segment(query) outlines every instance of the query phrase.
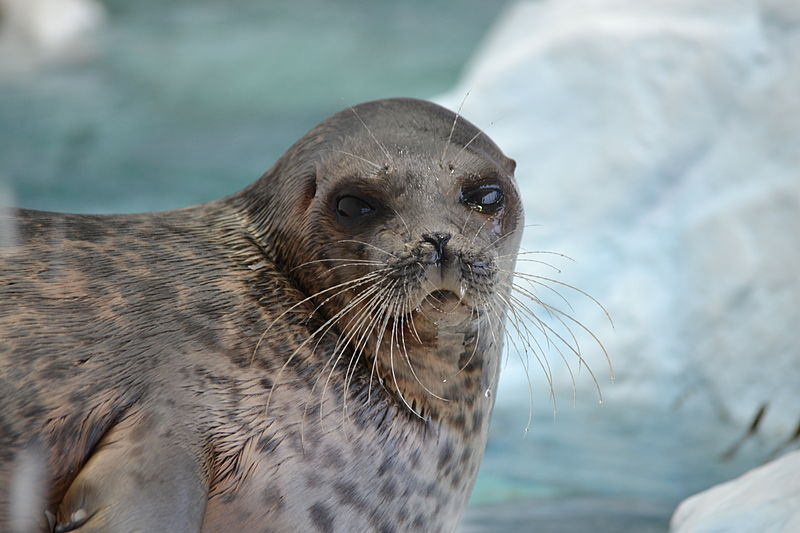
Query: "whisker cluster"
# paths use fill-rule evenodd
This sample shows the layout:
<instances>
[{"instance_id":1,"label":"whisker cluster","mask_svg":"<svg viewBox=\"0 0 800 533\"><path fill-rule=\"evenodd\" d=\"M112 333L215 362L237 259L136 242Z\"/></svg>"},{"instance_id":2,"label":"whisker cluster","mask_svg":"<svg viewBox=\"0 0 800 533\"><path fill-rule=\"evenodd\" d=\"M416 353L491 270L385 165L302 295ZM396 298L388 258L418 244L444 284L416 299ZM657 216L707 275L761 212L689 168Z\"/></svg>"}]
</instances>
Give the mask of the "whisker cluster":
<instances>
[{"instance_id":1,"label":"whisker cluster","mask_svg":"<svg viewBox=\"0 0 800 533\"><path fill-rule=\"evenodd\" d=\"M426 420L425 408L414 399L405 396L395 367L401 362L406 365L412 379L433 401L450 402L446 395L438 394L422 381L416 370L414 358L410 355L409 340L422 343L415 321L417 315L430 320L424 309L426 303L441 305L435 288L421 273L422 264L412 260L398 267L399 255L362 241L345 240L339 241L371 247L386 260L372 259L330 258L308 261L291 270L323 265L330 272L348 268L369 269L366 273L319 291L292 306L275 319L260 337L253 354L254 360L260 344L274 324L302 305L315 305L305 318L309 319L334 301L334 313L323 313L321 322L283 363L267 401L267 407L281 375L298 354L306 350L315 353L328 334L333 346L309 392L304 407L303 423L312 404L317 401L320 424L325 417L324 404L333 383L341 384L342 427L347 427L349 392L361 369L366 374L366 365L370 365L365 402L370 403L374 383L391 388L401 403L416 417ZM477 326L468 342L469 354L453 376L444 377L443 382L462 373L479 354L480 347L488 345L502 346L505 342L509 352L517 353L528 384L529 406L525 433L529 430L533 417L533 384L530 364L538 366L546 381L554 414L557 410L554 372L548 355L555 354L565 365L571 381L574 401L576 393L576 375L585 367L594 385L600 402L603 398L599 379L586 360L578 336L588 335L605 356L613 380L614 371L609 354L598 337L582 322L574 316L575 311L563 291L567 290L586 298L599 307L613 326L609 313L597 299L577 287L550 277L501 267L516 259L560 272L556 266L538 257L546 254L570 260L567 255L543 250L521 251L518 258L511 254L489 254L509 236L504 235L487 245L477 249L478 255L491 257L491 261L464 265L461 297L470 296L469 320ZM420 304L411 304L411 286L428 291ZM378 370L379 354L388 355L388 375L382 375ZM541 296L541 291L556 297L561 305L554 305ZM332 379L338 368L344 371L344 382ZM482 224L470 242L471 247L482 228ZM572 362L577 362L577 374L573 369Z\"/></svg>"}]
</instances>

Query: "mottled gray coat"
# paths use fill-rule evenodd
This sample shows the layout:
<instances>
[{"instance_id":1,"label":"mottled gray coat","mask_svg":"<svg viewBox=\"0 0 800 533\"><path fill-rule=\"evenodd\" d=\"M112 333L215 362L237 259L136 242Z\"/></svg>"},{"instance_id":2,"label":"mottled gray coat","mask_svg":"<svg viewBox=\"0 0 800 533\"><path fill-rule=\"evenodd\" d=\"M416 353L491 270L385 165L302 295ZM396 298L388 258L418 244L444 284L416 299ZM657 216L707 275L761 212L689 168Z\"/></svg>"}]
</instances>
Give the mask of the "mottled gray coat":
<instances>
[{"instance_id":1,"label":"mottled gray coat","mask_svg":"<svg viewBox=\"0 0 800 533\"><path fill-rule=\"evenodd\" d=\"M0 487L0 530L35 525L42 531L252 531L256 532L453 531L466 503L483 453L497 376L508 285L518 245L522 213L513 177L513 162L471 124L430 103L405 98L366 103L333 116L303 137L257 183L229 198L196 207L160 213L100 216L8 210L0 214Z\"/></svg>"}]
</instances>

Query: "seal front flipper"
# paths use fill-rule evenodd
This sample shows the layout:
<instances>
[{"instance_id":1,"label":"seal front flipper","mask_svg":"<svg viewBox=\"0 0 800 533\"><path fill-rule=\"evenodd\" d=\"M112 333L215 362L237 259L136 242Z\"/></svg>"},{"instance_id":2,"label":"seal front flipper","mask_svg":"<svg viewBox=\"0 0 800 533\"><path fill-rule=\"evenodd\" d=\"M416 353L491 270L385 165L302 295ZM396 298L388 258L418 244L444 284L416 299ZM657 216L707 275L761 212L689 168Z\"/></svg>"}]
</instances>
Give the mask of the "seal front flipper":
<instances>
[{"instance_id":1,"label":"seal front flipper","mask_svg":"<svg viewBox=\"0 0 800 533\"><path fill-rule=\"evenodd\" d=\"M178 429L173 430L157 422L153 416L136 416L125 419L106 434L70 486L58 508L54 532L61 533L69 531L88 532L146 532L150 531L199 532L206 504L208 488L204 479L202 455L198 446L193 446L190 440L181 436Z\"/></svg>"}]
</instances>

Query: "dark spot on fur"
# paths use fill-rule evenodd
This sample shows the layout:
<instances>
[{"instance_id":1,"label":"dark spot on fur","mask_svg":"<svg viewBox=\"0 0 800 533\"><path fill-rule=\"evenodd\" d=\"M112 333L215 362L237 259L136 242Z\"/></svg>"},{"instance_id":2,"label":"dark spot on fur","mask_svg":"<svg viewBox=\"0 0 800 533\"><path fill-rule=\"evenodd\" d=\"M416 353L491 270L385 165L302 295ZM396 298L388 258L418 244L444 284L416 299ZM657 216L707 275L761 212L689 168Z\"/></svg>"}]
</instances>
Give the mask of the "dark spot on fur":
<instances>
[{"instance_id":1,"label":"dark spot on fur","mask_svg":"<svg viewBox=\"0 0 800 533\"><path fill-rule=\"evenodd\" d=\"M274 435L263 436L257 443L257 448L260 452L268 454L272 453L277 448L281 441L276 439Z\"/></svg>"},{"instance_id":2,"label":"dark spot on fur","mask_svg":"<svg viewBox=\"0 0 800 533\"><path fill-rule=\"evenodd\" d=\"M107 223L100 220L97 216L87 215L72 215L65 217L64 223L64 235L68 240L95 242L102 240L108 235Z\"/></svg>"},{"instance_id":3,"label":"dark spot on fur","mask_svg":"<svg viewBox=\"0 0 800 533\"><path fill-rule=\"evenodd\" d=\"M432 482L428 483L426 487L424 492L426 496L428 498L432 497L436 490L436 483Z\"/></svg>"},{"instance_id":4,"label":"dark spot on fur","mask_svg":"<svg viewBox=\"0 0 800 533\"><path fill-rule=\"evenodd\" d=\"M326 504L322 502L317 502L309 508L309 515L313 523L317 530L323 533L334 533L334 515Z\"/></svg>"},{"instance_id":5,"label":"dark spot on fur","mask_svg":"<svg viewBox=\"0 0 800 533\"><path fill-rule=\"evenodd\" d=\"M131 433L131 440L134 442L139 442L143 440L148 436L155 425L155 421L151 415L145 415L139 423L135 427Z\"/></svg>"},{"instance_id":6,"label":"dark spot on fur","mask_svg":"<svg viewBox=\"0 0 800 533\"><path fill-rule=\"evenodd\" d=\"M441 470L451 461L453 454L453 449L452 445L448 441L441 449L439 455L437 466L437 470Z\"/></svg>"},{"instance_id":7,"label":"dark spot on fur","mask_svg":"<svg viewBox=\"0 0 800 533\"><path fill-rule=\"evenodd\" d=\"M315 472L310 472L305 475L306 486L309 488L316 488L324 485L323 478Z\"/></svg>"},{"instance_id":8,"label":"dark spot on fur","mask_svg":"<svg viewBox=\"0 0 800 533\"><path fill-rule=\"evenodd\" d=\"M336 482L334 486L339 500L343 504L352 506L358 509L363 509L365 503L362 498L357 483L342 481L340 482Z\"/></svg>"},{"instance_id":9,"label":"dark spot on fur","mask_svg":"<svg viewBox=\"0 0 800 533\"><path fill-rule=\"evenodd\" d=\"M452 425L453 425L455 429L462 430L465 428L466 423L466 419L463 413L459 412L455 417L453 420Z\"/></svg>"},{"instance_id":10,"label":"dark spot on fur","mask_svg":"<svg viewBox=\"0 0 800 533\"><path fill-rule=\"evenodd\" d=\"M459 461L461 464L467 464L469 461L471 457L471 450L469 447L465 447L462 451L462 452L460 456Z\"/></svg>"},{"instance_id":11,"label":"dark spot on fur","mask_svg":"<svg viewBox=\"0 0 800 533\"><path fill-rule=\"evenodd\" d=\"M415 469L419 467L420 463L421 455L421 453L419 449L414 449L410 455L410 463L411 467Z\"/></svg>"},{"instance_id":12,"label":"dark spot on fur","mask_svg":"<svg viewBox=\"0 0 800 533\"><path fill-rule=\"evenodd\" d=\"M377 473L379 477L383 476L393 468L394 458L391 456L387 455L382 462L379 467Z\"/></svg>"},{"instance_id":13,"label":"dark spot on fur","mask_svg":"<svg viewBox=\"0 0 800 533\"><path fill-rule=\"evenodd\" d=\"M388 500L392 500L396 497L397 493L397 486L395 481L391 479L386 479L382 484L381 488L379 492L382 498Z\"/></svg>"},{"instance_id":14,"label":"dark spot on fur","mask_svg":"<svg viewBox=\"0 0 800 533\"><path fill-rule=\"evenodd\" d=\"M473 431L477 431L481 426L483 421L483 417L484 417L483 413L480 409L476 409L473 413L472 420L472 427Z\"/></svg>"},{"instance_id":15,"label":"dark spot on fur","mask_svg":"<svg viewBox=\"0 0 800 533\"><path fill-rule=\"evenodd\" d=\"M280 488L276 485L269 485L264 489L263 496L263 503L267 509L273 512L278 512L284 507L284 498Z\"/></svg>"},{"instance_id":16,"label":"dark spot on fur","mask_svg":"<svg viewBox=\"0 0 800 533\"><path fill-rule=\"evenodd\" d=\"M67 377L68 374L72 367L64 359L54 359L40 372L45 381L60 381Z\"/></svg>"},{"instance_id":17,"label":"dark spot on fur","mask_svg":"<svg viewBox=\"0 0 800 533\"><path fill-rule=\"evenodd\" d=\"M335 446L330 445L326 447L323 456L323 460L324 458L326 468L331 468L336 470L340 470L346 467L346 463L344 459L343 459L341 451Z\"/></svg>"},{"instance_id":18,"label":"dark spot on fur","mask_svg":"<svg viewBox=\"0 0 800 533\"><path fill-rule=\"evenodd\" d=\"M40 404L31 402L23 408L20 412L23 418L30 419L35 419L45 414L47 410Z\"/></svg>"}]
</instances>

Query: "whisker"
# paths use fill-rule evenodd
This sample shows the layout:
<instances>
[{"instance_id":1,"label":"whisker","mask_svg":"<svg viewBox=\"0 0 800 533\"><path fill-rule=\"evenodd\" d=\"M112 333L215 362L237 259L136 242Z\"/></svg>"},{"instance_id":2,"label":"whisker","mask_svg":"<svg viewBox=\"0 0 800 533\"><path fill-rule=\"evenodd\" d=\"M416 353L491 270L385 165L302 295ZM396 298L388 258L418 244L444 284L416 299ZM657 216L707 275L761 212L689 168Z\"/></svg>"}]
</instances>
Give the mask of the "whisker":
<instances>
[{"instance_id":1,"label":"whisker","mask_svg":"<svg viewBox=\"0 0 800 533\"><path fill-rule=\"evenodd\" d=\"M354 107L349 108L364 127L372 139L386 156L389 160L393 166L395 164L390 154L387 150L378 140L370 129L357 112Z\"/></svg>"},{"instance_id":2,"label":"whisker","mask_svg":"<svg viewBox=\"0 0 800 533\"><path fill-rule=\"evenodd\" d=\"M578 360L583 362L595 385L601 404L602 402L602 392L600 388L599 382L591 368L586 362L579 350L570 343L559 333L553 328L541 319L524 303L515 298L516 304L534 320L544 328L557 339L570 351L575 355ZM547 308L573 321L577 321L569 315L559 310L548 305L540 300L536 300L537 305ZM607 361L609 358L607 352L598 339L589 330L589 334L592 335L599 344L601 348L606 355ZM578 324L585 329L587 329L582 324Z\"/></svg>"},{"instance_id":3,"label":"whisker","mask_svg":"<svg viewBox=\"0 0 800 533\"><path fill-rule=\"evenodd\" d=\"M525 355L528 353L527 349L529 348L542 369L549 386L550 391L551 401L555 410L557 408L552 369L548 358L535 336L530 330L524 320L520 317L512 300L507 300L504 295L498 295L496 296L504 301L507 307L511 312L511 323L523 343ZM522 358L522 354L511 335L506 336L515 346L517 352ZM499 313L495 308L494 311L500 320ZM541 329L548 341L546 331ZM533 344L535 344L538 350L534 348Z\"/></svg>"},{"instance_id":4,"label":"whisker","mask_svg":"<svg viewBox=\"0 0 800 533\"><path fill-rule=\"evenodd\" d=\"M445 143L441 158L440 159L440 163L443 164L445 159L447 150L450 143L451 143L455 127L460 116L461 110L466 100L470 93L470 91L467 91L460 104L455 115L448 138L446 143Z\"/></svg>"},{"instance_id":5,"label":"whisker","mask_svg":"<svg viewBox=\"0 0 800 533\"><path fill-rule=\"evenodd\" d=\"M405 228L407 234L409 239L411 238L412 234L411 229L410 231L409 227L404 219L398 211L394 209L391 209L395 216L397 216L400 220Z\"/></svg>"},{"instance_id":6,"label":"whisker","mask_svg":"<svg viewBox=\"0 0 800 533\"><path fill-rule=\"evenodd\" d=\"M458 370L455 375L456 376L463 372L473 359L477 351L480 339L480 327L481 323L478 319L477 325L477 329L475 337L473 350L468 359ZM471 316L473 314L477 315L477 311L473 309L471 312Z\"/></svg>"},{"instance_id":7,"label":"whisker","mask_svg":"<svg viewBox=\"0 0 800 533\"><path fill-rule=\"evenodd\" d=\"M330 151L336 152L353 157L374 167L379 170L383 170L383 166L370 160L364 158L355 154L345 151L336 149Z\"/></svg>"},{"instance_id":8,"label":"whisker","mask_svg":"<svg viewBox=\"0 0 800 533\"><path fill-rule=\"evenodd\" d=\"M397 321L393 321L390 339L390 368L393 381L396 390L401 400L410 411L420 419L424 420L424 417L414 409L405 397L398 383L394 363L394 351L397 335ZM397 302L393 310L393 314L397 314L399 310L400 302ZM397 345L399 350L399 342Z\"/></svg>"},{"instance_id":9,"label":"whisker","mask_svg":"<svg viewBox=\"0 0 800 533\"><path fill-rule=\"evenodd\" d=\"M548 281L573 290L588 298L593 302L601 309L613 329L614 327L614 323L607 309L595 298L588 293L572 285L548 277L525 273L519 272L515 272L515 275L522 275L520 276L535 278L539 280Z\"/></svg>"},{"instance_id":10,"label":"whisker","mask_svg":"<svg viewBox=\"0 0 800 533\"><path fill-rule=\"evenodd\" d=\"M578 326L591 336L595 342L602 350L608 365L611 376L611 380L615 381L615 373L611 359L605 347L595 333L593 332L580 321L568 314L543 302L540 301L539 304L552 310L552 311Z\"/></svg>"},{"instance_id":11,"label":"whisker","mask_svg":"<svg viewBox=\"0 0 800 533\"><path fill-rule=\"evenodd\" d=\"M541 287L551 292L561 299L570 310L572 312L574 312L574 308L568 300L559 291L537 279L531 279L528 274L497 268L498 272L511 275L527 283L531 286L531 290L524 294L536 302L539 298L538 295L534 292L535 286ZM521 291L526 290L515 282L509 285Z\"/></svg>"},{"instance_id":12,"label":"whisker","mask_svg":"<svg viewBox=\"0 0 800 533\"><path fill-rule=\"evenodd\" d=\"M456 155L455 159L453 160L457 160L460 156L482 133L481 131L478 131L460 150Z\"/></svg>"},{"instance_id":13,"label":"whisker","mask_svg":"<svg viewBox=\"0 0 800 533\"><path fill-rule=\"evenodd\" d=\"M294 358L308 342L321 332L326 333L330 328L324 329L329 325L334 324L347 312L349 312L351 305L347 305L324 323L306 338L290 355L282 366L273 382L274 383L269 393L265 408L266 411L268 409L271 401L272 395L279 382L279 378ZM364 294L358 296L349 304L351 304ZM346 282L345 284L350 283L354 283L352 282ZM367 281L361 282L366 283Z\"/></svg>"},{"instance_id":14,"label":"whisker","mask_svg":"<svg viewBox=\"0 0 800 533\"><path fill-rule=\"evenodd\" d=\"M369 282L372 278L378 275L382 270L371 272L353 280L347 281L319 291L299 301L287 309L271 322L260 336L254 348L250 363L251 366L255 360L259 347L266 335L276 323L293 310L311 300L323 294L339 289L339 291L335 293L322 304L328 301L332 298L350 289ZM311 314L319 308L318 306Z\"/></svg>"},{"instance_id":15,"label":"whisker","mask_svg":"<svg viewBox=\"0 0 800 533\"><path fill-rule=\"evenodd\" d=\"M343 402L343 414L346 413L348 378L350 371L350 366L359 349L358 341L355 345L351 342L355 339L362 327L363 319L371 317L371 312L377 305L382 294L386 292L389 288L385 287L378 287L368 295L370 302L359 311L343 328L344 334L338 338L332 354L328 362L335 359L329 373L322 391L320 402L322 403L335 369L348 346L353 345L353 353L345 373L345 384ZM350 326L355 323L358 326Z\"/></svg>"},{"instance_id":16,"label":"whisker","mask_svg":"<svg viewBox=\"0 0 800 533\"><path fill-rule=\"evenodd\" d=\"M379 353L390 317L389 307L388 305L384 307L385 311L380 332L376 341L375 351L373 359L373 363L371 368L368 387L368 391L366 403L370 403L371 397L372 381L376 371L379 358ZM399 280L395 279L391 286L392 292L390 293L393 297L395 287L399 282ZM378 378L379 382L383 385L383 380L379 375Z\"/></svg>"},{"instance_id":17,"label":"whisker","mask_svg":"<svg viewBox=\"0 0 800 533\"><path fill-rule=\"evenodd\" d=\"M321 371L311 388L305 404L303 419L304 421L308 406L308 402L310 397L329 364L334 361L322 392L320 399L320 421L321 423L324 415L324 398L326 389L337 363L341 357L341 350L345 349L348 343L347 339L349 332L348 326L354 320L352 319L342 328L343 334L339 335L331 355L323 366ZM308 339L318 336L317 341L311 351L311 353L315 353L322 339L328 331L335 326L337 322L352 310L356 308L361 302L369 298L376 292L382 289L381 285L377 284L364 291L356 297L337 313L330 321L330 325L324 325L316 330ZM343 339L347 342L342 344ZM325 327L324 331L320 332Z\"/></svg>"},{"instance_id":18,"label":"whisker","mask_svg":"<svg viewBox=\"0 0 800 533\"><path fill-rule=\"evenodd\" d=\"M504 258L514 256L536 254L541 254L554 255L566 259L570 261L575 262L573 258L565 254L557 252L542 250L523 250L516 253L510 253L496 256L499 258Z\"/></svg>"},{"instance_id":19,"label":"whisker","mask_svg":"<svg viewBox=\"0 0 800 533\"><path fill-rule=\"evenodd\" d=\"M387 255L397 258L394 254L372 244L362 241L350 239L345 239L337 241L339 243L354 243L364 245L370 247Z\"/></svg>"},{"instance_id":20,"label":"whisker","mask_svg":"<svg viewBox=\"0 0 800 533\"><path fill-rule=\"evenodd\" d=\"M475 233L472 238L470 242L470 246L474 245L475 238L479 235L482 230L491 219L492 218L486 218L484 221Z\"/></svg>"},{"instance_id":21,"label":"whisker","mask_svg":"<svg viewBox=\"0 0 800 533\"><path fill-rule=\"evenodd\" d=\"M343 418L347 417L347 392L357 369L357 364L362 355L374 328L380 322L382 315L386 313L386 304L391 295L392 291L394 285L386 287L372 298L372 302L366 307L364 317L368 321L366 323L362 320L358 327L358 330L364 329L354 347L345 375L345 381L343 409ZM376 317L373 313L377 307L378 313Z\"/></svg>"},{"instance_id":22,"label":"whisker","mask_svg":"<svg viewBox=\"0 0 800 533\"><path fill-rule=\"evenodd\" d=\"M532 424L533 412L533 387L528 366L526 360L522 356L522 354L518 348L515 350L519 357L525 374L529 392L529 408L528 419L525 428L525 432L526 434ZM502 320L499 313L495 307L487 300L489 307L495 314L499 322L502 324ZM511 335L506 334L506 336L516 348L516 343ZM550 382L551 399L552 398L555 403L552 382ZM544 371L542 363L537 354L534 352L535 357ZM547 372L544 373L547 377Z\"/></svg>"},{"instance_id":23,"label":"whisker","mask_svg":"<svg viewBox=\"0 0 800 533\"><path fill-rule=\"evenodd\" d=\"M433 392L419 379L408 354L404 333L404 328L405 322L403 317L406 315L399 315L400 324L399 329L402 348L407 363L410 369L412 375L418 384L427 392L432 396L440 400L447 402L451 400L442 397Z\"/></svg>"},{"instance_id":24,"label":"whisker","mask_svg":"<svg viewBox=\"0 0 800 533\"><path fill-rule=\"evenodd\" d=\"M338 259L333 258L329 259L321 259L309 261L301 264L289 270L291 272L297 269L310 265L319 263L334 262L347 262L347 265L381 265L386 264L382 262L374 260L350 259Z\"/></svg>"}]
</instances>

